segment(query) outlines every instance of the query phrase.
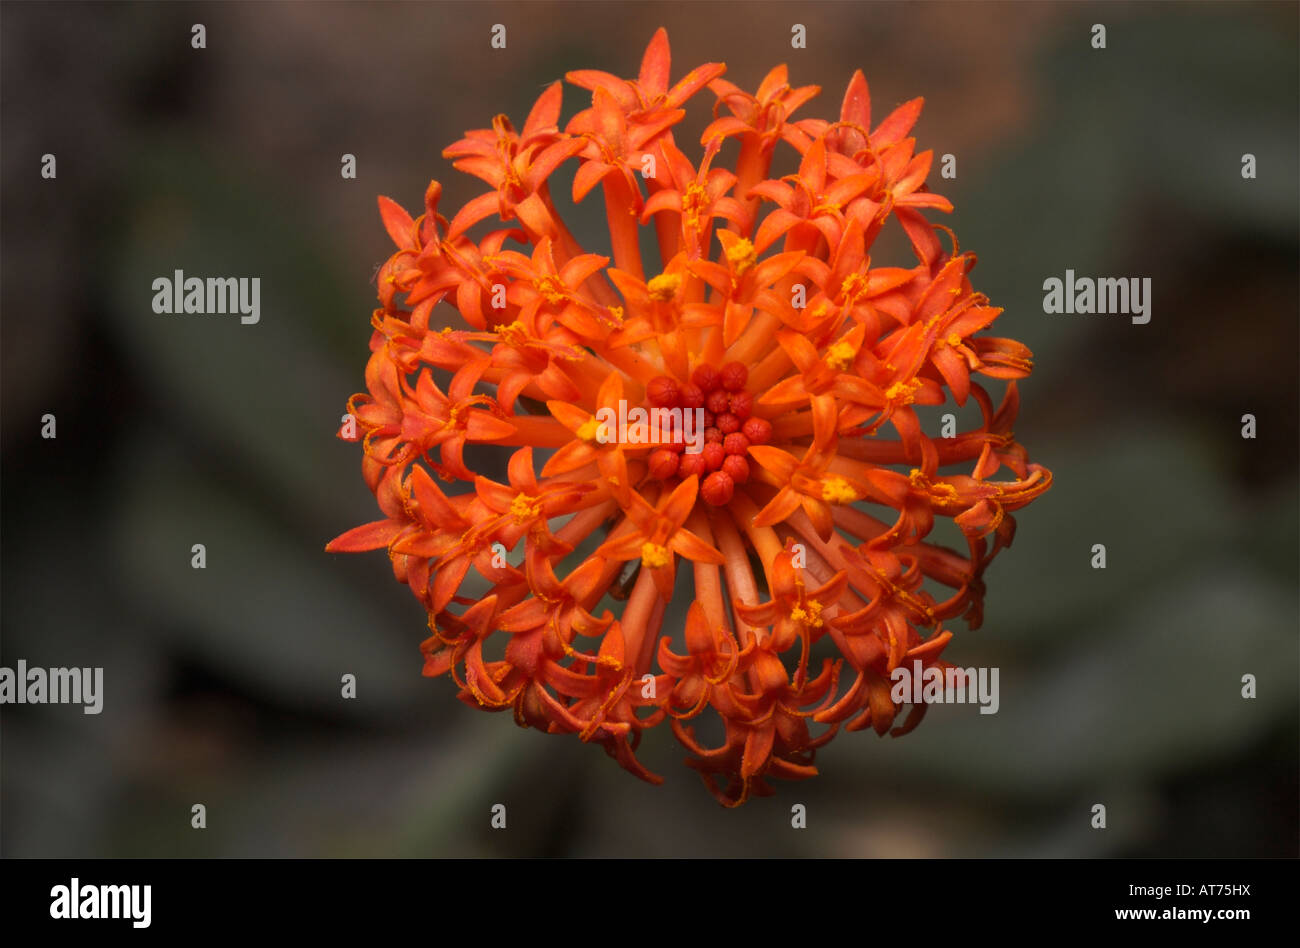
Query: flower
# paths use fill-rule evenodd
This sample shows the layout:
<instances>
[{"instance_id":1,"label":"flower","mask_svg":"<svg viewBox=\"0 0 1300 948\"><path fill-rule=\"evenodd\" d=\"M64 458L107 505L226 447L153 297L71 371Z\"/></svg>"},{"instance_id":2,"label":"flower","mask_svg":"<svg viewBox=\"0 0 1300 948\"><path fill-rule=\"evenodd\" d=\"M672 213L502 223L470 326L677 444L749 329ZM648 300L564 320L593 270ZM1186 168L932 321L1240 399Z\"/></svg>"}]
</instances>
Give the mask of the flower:
<instances>
[{"instance_id":1,"label":"flower","mask_svg":"<svg viewBox=\"0 0 1300 948\"><path fill-rule=\"evenodd\" d=\"M512 712L520 725L600 744L632 774L659 782L635 757L642 735L666 722L713 794L726 806L774 792L769 780L812 777L815 751L843 728L902 734L917 726L926 706L913 706L900 726L889 680L898 666L940 666L956 619L980 626L988 563L1014 539L1014 513L1050 488L1051 472L1033 462L1011 432L1032 355L1019 341L983 335L1002 312L971 286L972 253L946 250L925 213L953 208L925 185L932 154L914 152L920 98L902 105L871 130L871 98L861 71L852 76L837 121L793 117L820 89L789 86L785 65L772 69L753 96L723 79L724 64L704 64L673 84L668 37L657 31L634 80L583 70L565 78L591 95L590 107L561 123L561 83L547 87L518 133L504 115L447 149L444 157L492 187L448 219L437 212L442 186L431 182L419 218L381 196L380 216L397 249L381 269L364 393L353 396L340 437L363 444L363 475L384 517L332 540L327 551L387 550L395 573L429 612L423 674L453 676L467 704ZM560 216L549 182L569 165L575 202L601 189L609 231L608 253L584 250ZM697 166L672 134L688 103L707 89L717 98ZM925 432L916 407L973 402L979 407L980 426L944 437ZM877 267L870 254L879 233L894 225L907 236L916 261ZM966 537L963 551L928 540L938 518L951 518ZM768 174L778 148L798 152L798 172L776 181ZM498 450L506 475L474 472L470 458ZM695 727L707 715L721 720L721 743L710 747ZM612 425L637 413L665 418L663 428ZM644 260L640 229L653 225L660 259ZM738 140L735 170L718 166L723 145ZM434 315L455 310L463 324L434 329ZM979 378L1005 383L1000 408Z\"/></svg>"}]
</instances>

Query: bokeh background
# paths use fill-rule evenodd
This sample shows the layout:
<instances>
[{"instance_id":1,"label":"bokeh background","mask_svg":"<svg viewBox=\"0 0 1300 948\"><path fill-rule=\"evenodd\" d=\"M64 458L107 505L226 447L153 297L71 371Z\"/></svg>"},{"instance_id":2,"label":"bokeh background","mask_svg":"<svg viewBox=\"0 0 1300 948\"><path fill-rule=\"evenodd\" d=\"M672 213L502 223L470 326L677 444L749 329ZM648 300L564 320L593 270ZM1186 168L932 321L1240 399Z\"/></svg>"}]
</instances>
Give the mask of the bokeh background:
<instances>
[{"instance_id":1,"label":"bokeh background","mask_svg":"<svg viewBox=\"0 0 1300 948\"><path fill-rule=\"evenodd\" d=\"M0 662L105 667L105 712L6 706L0 726L0 854L7 856L687 856L1295 856L1297 852L1297 87L1297 5L1281 4L351 4L4 4L0 11L3 353ZM677 77L701 61L726 60L731 80L751 88L778 61L825 91L802 115L832 115L854 68L865 70L877 112L924 94L918 147L958 156L958 178L931 182L958 206L949 223L980 258L974 282L1007 310L996 327L1036 351L1016 434L1056 475L1056 487L1022 514L1016 544L992 567L985 627L957 637L946 658L1001 668L1000 713L939 707L906 739L842 733L818 758L822 776L726 812L705 791L664 728L648 736L643 758L668 781L656 789L625 774L598 748L525 730L456 702L452 682L420 677L424 617L382 556L326 556L324 542L375 515L354 448L332 437L349 394L362 388L375 270L391 250L374 205L380 192L416 208L431 176L445 182L447 209L482 190L439 157L442 148L503 110L519 121L545 85L580 66L631 75L657 26L669 28ZM150 282L179 268L192 275L261 276L261 324L155 316ZM1150 276L1153 321L1043 315L1041 282L1070 268L1081 275ZM578 211L578 237L598 248L599 200ZM701 94L679 140L696 141L712 95ZM508 830L489 829L489 807L508 805ZM507 50L489 49L491 24L508 25ZM358 675L358 699L340 699L341 674ZM790 24L806 24L808 49L790 49ZM790 829L792 804L808 806L808 830ZM208 829L190 829L191 804L207 805ZM1090 807L1107 804L1108 829L1090 829ZM57 415L58 439L40 439L40 416ZM1092 544L1107 545L1108 569L1090 568ZM207 545L207 569L191 569L191 544ZM190 48L191 24L207 26L207 49ZM42 154L57 155L58 179L40 177ZM340 178L342 154L357 156L357 180ZM1091 24L1107 26L1107 49L1091 48ZM1244 412L1258 417L1256 440L1239 435ZM1242 180L1242 154L1257 156L1258 178ZM1258 676L1258 698L1240 697L1244 673ZM585 94L566 89L566 120Z\"/></svg>"}]
</instances>

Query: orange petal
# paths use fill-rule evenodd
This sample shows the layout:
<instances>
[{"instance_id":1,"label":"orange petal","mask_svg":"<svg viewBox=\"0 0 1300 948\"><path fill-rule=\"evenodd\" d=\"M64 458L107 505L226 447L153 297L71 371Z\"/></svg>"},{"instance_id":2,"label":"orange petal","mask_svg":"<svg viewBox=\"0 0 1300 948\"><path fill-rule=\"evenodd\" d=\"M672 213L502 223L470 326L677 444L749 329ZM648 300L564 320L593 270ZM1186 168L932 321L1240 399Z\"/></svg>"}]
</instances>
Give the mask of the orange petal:
<instances>
[{"instance_id":1,"label":"orange petal","mask_svg":"<svg viewBox=\"0 0 1300 948\"><path fill-rule=\"evenodd\" d=\"M373 522L353 528L328 543L325 548L327 552L364 552L388 546L400 531L410 524L403 521L387 519Z\"/></svg>"},{"instance_id":2,"label":"orange petal","mask_svg":"<svg viewBox=\"0 0 1300 948\"><path fill-rule=\"evenodd\" d=\"M390 237L400 250L417 250L416 231L413 220L408 213L395 202L384 196L380 196L377 201L384 225Z\"/></svg>"}]
</instances>

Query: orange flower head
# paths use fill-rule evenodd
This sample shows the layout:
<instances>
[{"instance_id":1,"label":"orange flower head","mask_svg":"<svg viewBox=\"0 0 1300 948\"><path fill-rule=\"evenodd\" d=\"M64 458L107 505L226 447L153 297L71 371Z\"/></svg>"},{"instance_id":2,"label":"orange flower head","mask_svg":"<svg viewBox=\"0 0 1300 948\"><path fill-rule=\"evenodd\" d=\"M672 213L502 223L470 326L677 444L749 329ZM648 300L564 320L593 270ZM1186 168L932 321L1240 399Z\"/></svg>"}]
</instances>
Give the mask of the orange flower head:
<instances>
[{"instance_id":1,"label":"orange flower head","mask_svg":"<svg viewBox=\"0 0 1300 948\"><path fill-rule=\"evenodd\" d=\"M423 674L452 676L469 705L513 712L518 724L599 744L636 776L659 783L634 755L644 732L666 724L712 792L727 806L773 792L769 779L813 776L815 751L843 727L900 735L917 725L927 706L913 705L900 725L890 685L896 667L939 666L955 618L981 624L985 568L1014 538L1014 512L1050 488L1051 472L1031 462L1011 431L1031 353L1017 341L984 335L1000 313L969 281L975 255L946 249L927 213L953 207L925 185L933 153L914 151L920 98L902 105L872 129L869 90L861 71L851 78L837 121L793 117L820 90L788 85L785 65L772 70L752 96L723 79L724 64L705 64L672 83L667 35L657 31L634 80L585 69L566 78L591 94L591 106L561 125L561 83L547 88L518 132L504 115L445 150L445 157L492 188L447 219L437 211L443 188L433 181L418 218L381 196L380 216L397 249L381 269L364 393L352 397L341 437L363 443L362 471L383 516L330 542L328 551L388 550L394 572L429 612ZM600 188L609 228L609 255L587 252L562 220L549 188L556 171L570 166L574 202ZM672 134L688 102L709 89L717 99L696 166ZM939 438L924 431L916 408L975 400L982 422L974 429ZM874 266L870 253L878 234L898 225L916 256L912 266ZM953 551L927 539L938 517L955 520L967 548ZM778 147L799 153L798 172L777 180L768 174ZM470 462L495 446L506 474L477 474ZM721 742L709 747L695 729L702 715L720 719ZM641 229L652 226L659 259L643 259ZM977 378L1006 382L999 407ZM735 169L720 166L734 139Z\"/></svg>"}]
</instances>

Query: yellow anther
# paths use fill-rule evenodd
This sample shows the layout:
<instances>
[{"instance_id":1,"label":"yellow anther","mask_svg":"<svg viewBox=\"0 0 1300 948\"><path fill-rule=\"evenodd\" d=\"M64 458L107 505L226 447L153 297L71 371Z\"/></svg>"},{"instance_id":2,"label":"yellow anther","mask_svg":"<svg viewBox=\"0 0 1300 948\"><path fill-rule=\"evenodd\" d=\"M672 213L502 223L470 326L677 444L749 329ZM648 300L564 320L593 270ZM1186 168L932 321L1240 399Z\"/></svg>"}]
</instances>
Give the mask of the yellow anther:
<instances>
[{"instance_id":1,"label":"yellow anther","mask_svg":"<svg viewBox=\"0 0 1300 948\"><path fill-rule=\"evenodd\" d=\"M682 281L681 275L664 273L652 278L647 285L648 294L654 300L661 302L667 302L672 300Z\"/></svg>"},{"instance_id":2,"label":"yellow anther","mask_svg":"<svg viewBox=\"0 0 1300 948\"><path fill-rule=\"evenodd\" d=\"M692 181L685 189L682 196L682 217L684 226L693 230L698 228L700 224L700 213L707 199L707 192L705 188Z\"/></svg>"},{"instance_id":3,"label":"yellow anther","mask_svg":"<svg viewBox=\"0 0 1300 948\"><path fill-rule=\"evenodd\" d=\"M954 486L945 482L935 482L918 469L912 469L909 475L909 481L916 488L927 491L933 496L949 501L954 501L958 499L958 492Z\"/></svg>"},{"instance_id":4,"label":"yellow anther","mask_svg":"<svg viewBox=\"0 0 1300 948\"><path fill-rule=\"evenodd\" d=\"M891 401L897 401L903 404L909 404L913 401L916 391L921 387L921 382L916 379L897 381L886 390L886 398Z\"/></svg>"},{"instance_id":5,"label":"yellow anther","mask_svg":"<svg viewBox=\"0 0 1300 948\"><path fill-rule=\"evenodd\" d=\"M755 264L757 258L757 254L753 245L748 239L742 238L734 243L726 252L727 259L733 264L738 274L742 274Z\"/></svg>"},{"instance_id":6,"label":"yellow anther","mask_svg":"<svg viewBox=\"0 0 1300 948\"><path fill-rule=\"evenodd\" d=\"M600 421L593 416L581 425L576 434L579 439L590 444L596 442L599 438L604 426Z\"/></svg>"},{"instance_id":7,"label":"yellow anther","mask_svg":"<svg viewBox=\"0 0 1300 948\"><path fill-rule=\"evenodd\" d=\"M567 300L567 290L557 278L548 275L534 281L534 286L552 305L557 305Z\"/></svg>"},{"instance_id":8,"label":"yellow anther","mask_svg":"<svg viewBox=\"0 0 1300 948\"><path fill-rule=\"evenodd\" d=\"M647 542L642 545L641 555L642 565L653 569L668 566L672 558L668 548L652 542Z\"/></svg>"},{"instance_id":9,"label":"yellow anther","mask_svg":"<svg viewBox=\"0 0 1300 948\"><path fill-rule=\"evenodd\" d=\"M822 605L817 599L806 600L802 605L794 605L790 612L790 617L793 621L802 622L811 627L820 627L824 624L821 617Z\"/></svg>"},{"instance_id":10,"label":"yellow anther","mask_svg":"<svg viewBox=\"0 0 1300 948\"><path fill-rule=\"evenodd\" d=\"M503 341L516 346L524 344L527 340L527 332L524 326L517 320L508 325L500 326L497 329L497 334Z\"/></svg>"},{"instance_id":11,"label":"yellow anther","mask_svg":"<svg viewBox=\"0 0 1300 948\"><path fill-rule=\"evenodd\" d=\"M842 298L851 302L855 300L866 288L866 280L860 273L851 273L846 277L841 286L840 294Z\"/></svg>"},{"instance_id":12,"label":"yellow anther","mask_svg":"<svg viewBox=\"0 0 1300 948\"><path fill-rule=\"evenodd\" d=\"M522 524L535 517L540 509L540 501L529 497L522 492L513 499L510 509L511 516L516 524Z\"/></svg>"},{"instance_id":13,"label":"yellow anther","mask_svg":"<svg viewBox=\"0 0 1300 948\"><path fill-rule=\"evenodd\" d=\"M826 355L826 362L829 367L837 371L844 371L852 361L855 355L855 351L851 344L845 341L840 341L831 346Z\"/></svg>"},{"instance_id":14,"label":"yellow anther","mask_svg":"<svg viewBox=\"0 0 1300 948\"><path fill-rule=\"evenodd\" d=\"M828 503L843 504L852 503L858 499L858 495L851 485L843 478L836 475L829 475L822 483L822 499Z\"/></svg>"}]
</instances>

